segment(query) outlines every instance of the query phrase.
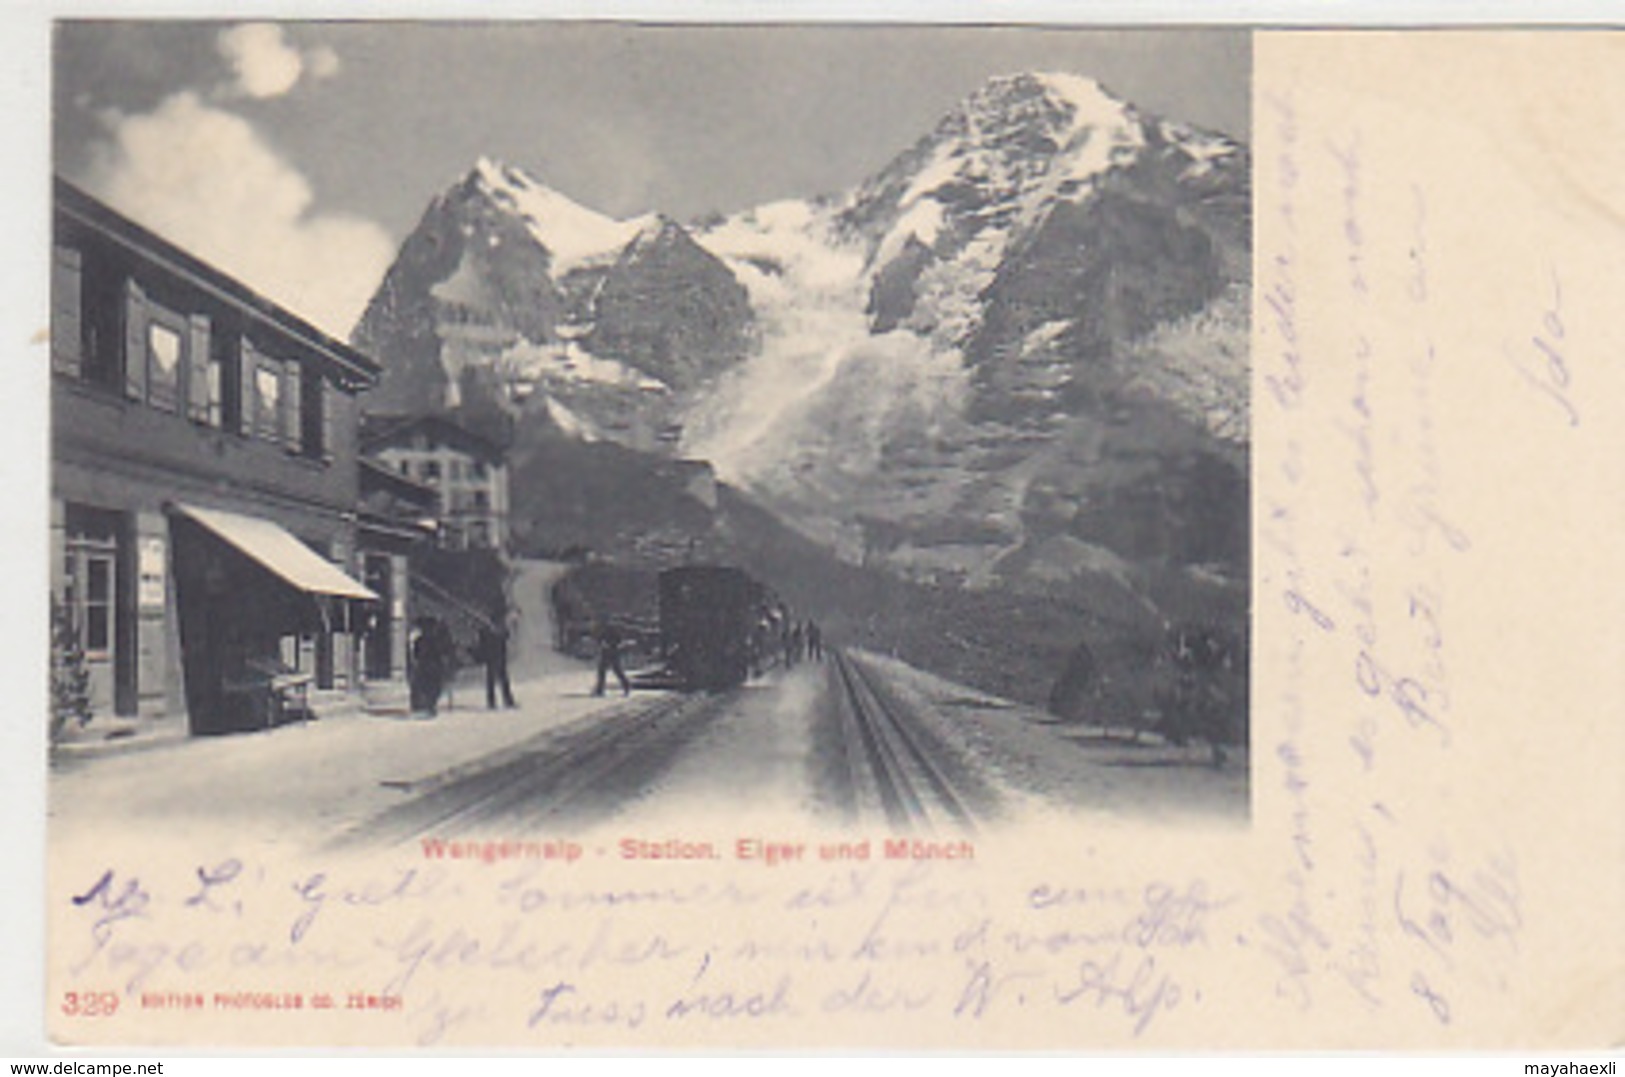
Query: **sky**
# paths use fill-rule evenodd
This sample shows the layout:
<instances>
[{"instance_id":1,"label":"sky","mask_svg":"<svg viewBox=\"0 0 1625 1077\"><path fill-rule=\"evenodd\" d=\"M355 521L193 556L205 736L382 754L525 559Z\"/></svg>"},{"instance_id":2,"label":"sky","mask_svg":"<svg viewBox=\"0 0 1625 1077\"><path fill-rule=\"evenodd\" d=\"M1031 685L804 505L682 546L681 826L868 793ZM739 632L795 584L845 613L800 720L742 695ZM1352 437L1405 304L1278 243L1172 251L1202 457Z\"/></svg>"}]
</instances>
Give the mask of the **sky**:
<instances>
[{"instance_id":1,"label":"sky","mask_svg":"<svg viewBox=\"0 0 1625 1077\"><path fill-rule=\"evenodd\" d=\"M626 23L96 21L61 21L53 37L53 166L61 175L340 337L346 337L398 248L431 200L485 155L513 164L585 205L618 218L656 210L681 219L850 188L925 134L942 114L989 78L1019 71L1067 71L1091 76L1141 108L1248 140L1250 47L1245 31L1094 31L1010 27L672 26Z\"/></svg>"}]
</instances>

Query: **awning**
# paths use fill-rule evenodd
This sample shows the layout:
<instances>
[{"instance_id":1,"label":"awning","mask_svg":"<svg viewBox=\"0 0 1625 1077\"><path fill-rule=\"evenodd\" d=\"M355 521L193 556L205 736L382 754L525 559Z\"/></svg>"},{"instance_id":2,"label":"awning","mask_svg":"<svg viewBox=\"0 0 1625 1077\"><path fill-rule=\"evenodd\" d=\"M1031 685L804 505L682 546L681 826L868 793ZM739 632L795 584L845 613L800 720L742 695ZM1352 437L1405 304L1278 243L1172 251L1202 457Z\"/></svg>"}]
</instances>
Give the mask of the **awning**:
<instances>
[{"instance_id":1,"label":"awning","mask_svg":"<svg viewBox=\"0 0 1625 1077\"><path fill-rule=\"evenodd\" d=\"M379 596L324 559L295 536L274 522L256 517L180 504L175 504L174 511L198 523L294 587L305 592L376 601Z\"/></svg>"}]
</instances>

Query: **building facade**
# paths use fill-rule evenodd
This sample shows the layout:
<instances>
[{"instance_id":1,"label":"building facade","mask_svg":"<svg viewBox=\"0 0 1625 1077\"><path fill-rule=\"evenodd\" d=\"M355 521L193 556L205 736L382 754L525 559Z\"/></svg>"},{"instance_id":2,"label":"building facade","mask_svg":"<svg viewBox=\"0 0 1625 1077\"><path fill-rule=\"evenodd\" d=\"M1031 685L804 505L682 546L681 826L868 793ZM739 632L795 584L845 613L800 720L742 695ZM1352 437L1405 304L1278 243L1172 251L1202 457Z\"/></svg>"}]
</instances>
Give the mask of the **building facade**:
<instances>
[{"instance_id":1,"label":"building facade","mask_svg":"<svg viewBox=\"0 0 1625 1077\"><path fill-rule=\"evenodd\" d=\"M54 190L51 352L51 582L53 598L66 610L90 673L93 721L114 717L185 722L194 733L224 732L265 722L267 685L306 680L316 688L353 689L359 673L358 637L380 597L357 579L358 393L377 382L379 365L221 272L60 180Z\"/></svg>"},{"instance_id":2,"label":"building facade","mask_svg":"<svg viewBox=\"0 0 1625 1077\"><path fill-rule=\"evenodd\" d=\"M507 466L500 446L439 415L369 417L363 435L362 452L389 470L437 490L440 501L438 513L441 547L459 550L505 550L508 542L509 491Z\"/></svg>"},{"instance_id":3,"label":"building facade","mask_svg":"<svg viewBox=\"0 0 1625 1077\"><path fill-rule=\"evenodd\" d=\"M362 580L380 599L372 611L362 643L361 675L368 683L403 680L406 672L409 625L413 615L412 564L437 539L438 492L364 456L359 462L359 488L358 534Z\"/></svg>"}]
</instances>

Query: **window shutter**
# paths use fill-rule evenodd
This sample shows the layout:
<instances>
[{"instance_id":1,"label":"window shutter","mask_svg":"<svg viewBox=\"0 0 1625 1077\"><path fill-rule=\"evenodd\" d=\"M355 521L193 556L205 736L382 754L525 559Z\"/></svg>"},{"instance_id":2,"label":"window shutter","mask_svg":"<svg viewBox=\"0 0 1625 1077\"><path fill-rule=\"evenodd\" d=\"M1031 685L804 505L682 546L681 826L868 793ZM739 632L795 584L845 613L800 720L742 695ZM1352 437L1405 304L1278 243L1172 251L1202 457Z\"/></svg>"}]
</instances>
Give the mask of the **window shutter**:
<instances>
[{"instance_id":1,"label":"window shutter","mask_svg":"<svg viewBox=\"0 0 1625 1077\"><path fill-rule=\"evenodd\" d=\"M127 396L138 401L146 396L147 369L147 319L145 294L138 284L132 279L126 281L125 295L124 344L125 386Z\"/></svg>"},{"instance_id":2,"label":"window shutter","mask_svg":"<svg viewBox=\"0 0 1625 1077\"><path fill-rule=\"evenodd\" d=\"M283 434L286 447L290 453L299 453L303 448L302 418L303 366L298 360L290 360L284 364L284 377L282 389Z\"/></svg>"},{"instance_id":3,"label":"window shutter","mask_svg":"<svg viewBox=\"0 0 1625 1077\"><path fill-rule=\"evenodd\" d=\"M238 405L239 432L246 437L254 436L258 405L256 379L255 375L258 364L258 353L246 335L240 338L238 361Z\"/></svg>"},{"instance_id":4,"label":"window shutter","mask_svg":"<svg viewBox=\"0 0 1625 1077\"><path fill-rule=\"evenodd\" d=\"M53 252L52 275L51 345L53 370L76 378L82 373L82 276L80 251L64 247L54 247Z\"/></svg>"},{"instance_id":5,"label":"window shutter","mask_svg":"<svg viewBox=\"0 0 1625 1077\"><path fill-rule=\"evenodd\" d=\"M211 322L206 315L194 314L189 317L189 346L186 353L186 388L187 412L194 421L206 424L209 420L210 398L209 381Z\"/></svg>"},{"instance_id":6,"label":"window shutter","mask_svg":"<svg viewBox=\"0 0 1625 1077\"><path fill-rule=\"evenodd\" d=\"M330 380L323 378L320 384L321 392L321 431L320 442L323 461L331 462L334 457L334 451L338 438L338 421L341 390Z\"/></svg>"}]
</instances>

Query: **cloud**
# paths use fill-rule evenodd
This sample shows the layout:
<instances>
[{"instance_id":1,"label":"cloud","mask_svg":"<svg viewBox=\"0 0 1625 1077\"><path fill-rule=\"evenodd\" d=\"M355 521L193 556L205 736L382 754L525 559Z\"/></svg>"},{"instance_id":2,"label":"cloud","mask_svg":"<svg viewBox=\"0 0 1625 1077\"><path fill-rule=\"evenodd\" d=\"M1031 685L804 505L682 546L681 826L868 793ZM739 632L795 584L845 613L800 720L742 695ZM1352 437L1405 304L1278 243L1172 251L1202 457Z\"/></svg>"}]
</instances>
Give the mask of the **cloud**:
<instances>
[{"instance_id":1,"label":"cloud","mask_svg":"<svg viewBox=\"0 0 1625 1077\"><path fill-rule=\"evenodd\" d=\"M197 94L188 90L169 97L150 113L107 115L107 136L95 145L83 185L117 209L339 338L346 338L394 255L394 244L383 228L363 217L313 212L313 191L305 177L272 149L246 119L203 102Z\"/></svg>"},{"instance_id":2,"label":"cloud","mask_svg":"<svg viewBox=\"0 0 1625 1077\"><path fill-rule=\"evenodd\" d=\"M306 52L307 71L312 79L324 79L336 75L340 69L340 60L336 51L327 46L319 46Z\"/></svg>"},{"instance_id":3,"label":"cloud","mask_svg":"<svg viewBox=\"0 0 1625 1077\"><path fill-rule=\"evenodd\" d=\"M338 54L329 47L321 46L302 51L289 42L280 26L269 23L246 23L221 31L216 40L217 49L231 66L235 80L228 92L260 99L276 97L289 93L306 74L313 79L327 78L337 73L340 65Z\"/></svg>"}]
</instances>

